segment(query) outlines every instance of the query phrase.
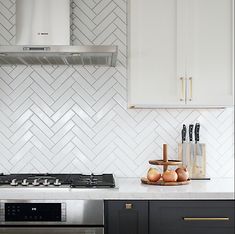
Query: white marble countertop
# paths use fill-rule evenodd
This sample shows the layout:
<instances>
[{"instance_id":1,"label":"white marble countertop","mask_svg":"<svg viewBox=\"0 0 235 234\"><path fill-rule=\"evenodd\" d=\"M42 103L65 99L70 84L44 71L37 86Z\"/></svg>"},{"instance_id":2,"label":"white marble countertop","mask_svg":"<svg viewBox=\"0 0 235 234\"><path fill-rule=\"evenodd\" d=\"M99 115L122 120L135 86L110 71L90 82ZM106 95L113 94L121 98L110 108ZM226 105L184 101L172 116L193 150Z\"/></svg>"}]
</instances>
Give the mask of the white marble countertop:
<instances>
[{"instance_id":1,"label":"white marble countertop","mask_svg":"<svg viewBox=\"0 0 235 234\"><path fill-rule=\"evenodd\" d=\"M101 199L99 200L108 199L120 200L123 199L134 199L132 200L142 199L150 200L183 199L234 199L234 181L232 178L214 179L207 181L192 181L190 184L182 186L164 186L142 185L139 178L117 178L118 188L112 189L85 189L53 188L19 188L21 187L13 188L8 188L0 187L0 200L9 199L50 199L54 200L67 199Z\"/></svg>"}]
</instances>

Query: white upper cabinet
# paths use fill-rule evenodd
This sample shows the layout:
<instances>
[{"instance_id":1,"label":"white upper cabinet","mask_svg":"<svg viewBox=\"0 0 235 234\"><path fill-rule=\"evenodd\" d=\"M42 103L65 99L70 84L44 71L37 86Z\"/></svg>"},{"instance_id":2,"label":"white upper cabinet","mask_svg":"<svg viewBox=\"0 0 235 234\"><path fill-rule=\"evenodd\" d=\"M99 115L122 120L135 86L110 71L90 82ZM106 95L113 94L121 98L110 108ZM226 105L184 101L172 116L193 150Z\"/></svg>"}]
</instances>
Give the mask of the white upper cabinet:
<instances>
[{"instance_id":1,"label":"white upper cabinet","mask_svg":"<svg viewBox=\"0 0 235 234\"><path fill-rule=\"evenodd\" d=\"M129 107L177 107L182 108L199 107L223 107L233 105L233 0L129 0L129 89L128 95Z\"/></svg>"},{"instance_id":2,"label":"white upper cabinet","mask_svg":"<svg viewBox=\"0 0 235 234\"><path fill-rule=\"evenodd\" d=\"M228 106L233 104L233 29L233 0L184 0L188 2L189 16L189 33L189 49L187 55L189 60L187 73L188 77L192 77L189 86L189 105L212 106ZM192 93L192 100L191 97L191 91Z\"/></svg>"},{"instance_id":3,"label":"white upper cabinet","mask_svg":"<svg viewBox=\"0 0 235 234\"><path fill-rule=\"evenodd\" d=\"M130 9L129 46L130 47L129 62L130 75L129 92L130 104L143 106L148 105L161 105L163 104L176 105L180 104L178 89L179 82L177 80L177 61L176 57L177 47L176 41L177 35L176 29L177 23L176 0L130 0Z\"/></svg>"}]
</instances>

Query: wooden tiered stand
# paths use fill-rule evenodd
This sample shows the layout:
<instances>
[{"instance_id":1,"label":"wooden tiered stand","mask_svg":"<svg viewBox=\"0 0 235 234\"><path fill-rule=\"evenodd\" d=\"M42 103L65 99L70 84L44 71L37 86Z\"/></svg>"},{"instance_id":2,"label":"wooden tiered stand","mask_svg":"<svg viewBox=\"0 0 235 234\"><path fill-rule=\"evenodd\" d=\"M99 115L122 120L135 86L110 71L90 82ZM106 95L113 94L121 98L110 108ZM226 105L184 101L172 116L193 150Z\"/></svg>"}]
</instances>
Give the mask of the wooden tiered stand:
<instances>
[{"instance_id":1,"label":"wooden tiered stand","mask_svg":"<svg viewBox=\"0 0 235 234\"><path fill-rule=\"evenodd\" d=\"M158 165L163 166L163 172L165 172L168 168L168 166L180 166L182 165L182 161L176 160L168 160L167 144L163 144L163 160L151 160L150 159L149 164L154 165ZM160 180L156 182L152 182L147 179L148 178L143 177L142 176L141 181L144 184L155 185L168 186L185 185L190 183L190 180L179 182L178 181L174 182L164 182L161 178Z\"/></svg>"}]
</instances>

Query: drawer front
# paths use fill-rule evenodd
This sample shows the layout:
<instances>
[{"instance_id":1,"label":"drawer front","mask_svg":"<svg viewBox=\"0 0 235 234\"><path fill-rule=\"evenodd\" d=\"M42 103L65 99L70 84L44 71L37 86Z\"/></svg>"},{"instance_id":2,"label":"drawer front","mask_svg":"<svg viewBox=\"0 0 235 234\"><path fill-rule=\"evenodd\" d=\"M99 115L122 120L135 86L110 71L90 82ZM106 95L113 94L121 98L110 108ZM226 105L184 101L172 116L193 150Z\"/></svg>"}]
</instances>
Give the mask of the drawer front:
<instances>
[{"instance_id":1,"label":"drawer front","mask_svg":"<svg viewBox=\"0 0 235 234\"><path fill-rule=\"evenodd\" d=\"M195 234L199 232L206 233L216 233L220 234L224 233L228 234L233 233L234 227L234 201L150 201L150 234L155 234L159 232L159 231L165 234L172 233L174 230L174 233L186 233Z\"/></svg>"},{"instance_id":2,"label":"drawer front","mask_svg":"<svg viewBox=\"0 0 235 234\"><path fill-rule=\"evenodd\" d=\"M105 204L105 234L148 234L148 201L106 201Z\"/></svg>"}]
</instances>

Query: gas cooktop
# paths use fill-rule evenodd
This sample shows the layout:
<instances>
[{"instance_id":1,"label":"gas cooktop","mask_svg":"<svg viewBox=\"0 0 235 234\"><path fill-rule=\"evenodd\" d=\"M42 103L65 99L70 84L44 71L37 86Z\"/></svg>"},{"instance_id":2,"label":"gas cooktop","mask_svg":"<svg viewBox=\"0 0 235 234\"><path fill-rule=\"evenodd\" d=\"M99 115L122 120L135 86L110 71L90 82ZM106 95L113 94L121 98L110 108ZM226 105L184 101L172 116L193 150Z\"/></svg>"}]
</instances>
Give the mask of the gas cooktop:
<instances>
[{"instance_id":1,"label":"gas cooktop","mask_svg":"<svg viewBox=\"0 0 235 234\"><path fill-rule=\"evenodd\" d=\"M92 174L88 175L80 174L0 174L0 186L24 187L59 187L84 188L115 188L115 182L113 174L108 174L96 175Z\"/></svg>"}]
</instances>

